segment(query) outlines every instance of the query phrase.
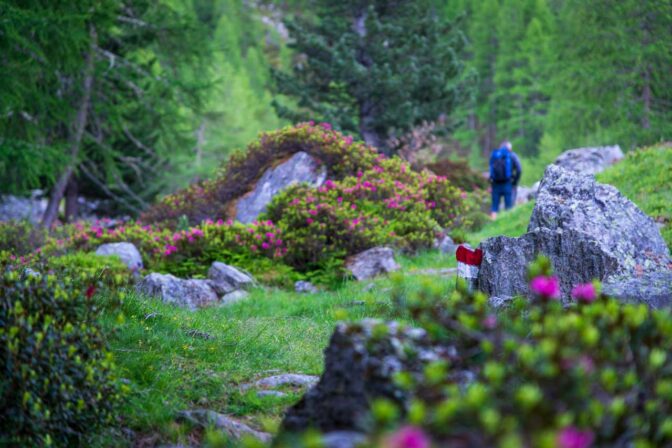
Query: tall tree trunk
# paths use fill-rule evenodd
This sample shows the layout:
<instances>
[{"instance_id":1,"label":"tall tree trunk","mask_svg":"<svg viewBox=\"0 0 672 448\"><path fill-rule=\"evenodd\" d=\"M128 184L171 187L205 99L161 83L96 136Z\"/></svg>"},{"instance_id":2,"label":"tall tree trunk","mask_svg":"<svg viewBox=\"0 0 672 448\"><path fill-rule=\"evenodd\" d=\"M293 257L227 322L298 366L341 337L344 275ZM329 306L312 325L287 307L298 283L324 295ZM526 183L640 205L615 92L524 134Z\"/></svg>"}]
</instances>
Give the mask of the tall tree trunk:
<instances>
[{"instance_id":1,"label":"tall tree trunk","mask_svg":"<svg viewBox=\"0 0 672 448\"><path fill-rule=\"evenodd\" d=\"M64 194L65 190L76 167L82 139L87 122L89 105L90 101L93 81L95 50L97 43L97 34L95 29L92 25L90 28L90 45L89 50L86 56L86 61L84 71L82 95L72 131L70 142L70 159L66 167L58 179L52 190L49 202L42 219L42 226L49 228L57 218L59 206Z\"/></svg>"},{"instance_id":2,"label":"tall tree trunk","mask_svg":"<svg viewBox=\"0 0 672 448\"><path fill-rule=\"evenodd\" d=\"M65 192L65 222L72 222L77 219L78 209L78 183L75 175L71 175Z\"/></svg>"}]
</instances>

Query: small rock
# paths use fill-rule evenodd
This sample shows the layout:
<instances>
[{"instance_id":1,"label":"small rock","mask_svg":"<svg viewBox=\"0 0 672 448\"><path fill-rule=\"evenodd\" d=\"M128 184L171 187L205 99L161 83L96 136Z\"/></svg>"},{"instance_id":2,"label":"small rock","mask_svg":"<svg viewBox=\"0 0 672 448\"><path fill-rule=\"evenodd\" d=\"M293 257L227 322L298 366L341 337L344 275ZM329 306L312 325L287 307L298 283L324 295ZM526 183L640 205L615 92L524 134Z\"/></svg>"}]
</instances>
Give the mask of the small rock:
<instances>
[{"instance_id":1,"label":"small rock","mask_svg":"<svg viewBox=\"0 0 672 448\"><path fill-rule=\"evenodd\" d=\"M241 290L237 290L229 293L222 296L221 301L223 305L229 305L240 301L248 297L250 295L245 291Z\"/></svg>"},{"instance_id":2,"label":"small rock","mask_svg":"<svg viewBox=\"0 0 672 448\"><path fill-rule=\"evenodd\" d=\"M261 379L251 384L243 386L243 388L255 387L262 388L277 388L282 386L303 387L311 387L319 381L319 377L311 375L299 374L282 374Z\"/></svg>"},{"instance_id":3,"label":"small rock","mask_svg":"<svg viewBox=\"0 0 672 448\"><path fill-rule=\"evenodd\" d=\"M262 391L258 391L256 395L261 398L265 397L269 397L280 398L287 396L287 394L283 392L279 391L271 390L260 390Z\"/></svg>"},{"instance_id":4,"label":"small rock","mask_svg":"<svg viewBox=\"0 0 672 448\"><path fill-rule=\"evenodd\" d=\"M213 262L208 272L208 278L212 287L220 295L228 294L237 290L250 287L255 283L253 278L249 275L234 267L221 262Z\"/></svg>"},{"instance_id":5,"label":"small rock","mask_svg":"<svg viewBox=\"0 0 672 448\"><path fill-rule=\"evenodd\" d=\"M210 340L214 339L214 337L208 333L194 329L190 329L185 332L186 335L190 337L198 338L206 340Z\"/></svg>"},{"instance_id":6,"label":"small rock","mask_svg":"<svg viewBox=\"0 0 672 448\"><path fill-rule=\"evenodd\" d=\"M121 260L131 271L136 272L143 268L142 258L139 251L134 244L126 242L122 242L118 243L109 243L99 246L96 251L96 255L109 256L118 256Z\"/></svg>"},{"instance_id":7,"label":"small rock","mask_svg":"<svg viewBox=\"0 0 672 448\"><path fill-rule=\"evenodd\" d=\"M369 279L381 274L392 272L400 269L399 264L395 261L394 252L391 248L385 247L377 247L365 251L350 257L346 261L346 267L358 281Z\"/></svg>"},{"instance_id":8,"label":"small rock","mask_svg":"<svg viewBox=\"0 0 672 448\"><path fill-rule=\"evenodd\" d=\"M311 283L307 281L298 281L296 282L295 283L295 292L300 293L316 293L320 291Z\"/></svg>"},{"instance_id":9,"label":"small rock","mask_svg":"<svg viewBox=\"0 0 672 448\"><path fill-rule=\"evenodd\" d=\"M206 428L213 427L224 432L234 440L238 440L247 435L251 436L263 442L270 442L272 436L267 433L255 430L243 423L225 415L210 410L202 409L182 411L178 413L178 419L186 420L196 425Z\"/></svg>"},{"instance_id":10,"label":"small rock","mask_svg":"<svg viewBox=\"0 0 672 448\"><path fill-rule=\"evenodd\" d=\"M459 245L454 242L450 236L446 235L441 239L437 241L437 248L444 254L450 254L454 255Z\"/></svg>"},{"instance_id":11,"label":"small rock","mask_svg":"<svg viewBox=\"0 0 672 448\"><path fill-rule=\"evenodd\" d=\"M192 309L209 305L218 302L219 298L215 292L210 286L208 281L195 279L184 280L169 274L151 273L142 279L136 286L137 291L150 296L159 297L162 301L185 307Z\"/></svg>"}]
</instances>

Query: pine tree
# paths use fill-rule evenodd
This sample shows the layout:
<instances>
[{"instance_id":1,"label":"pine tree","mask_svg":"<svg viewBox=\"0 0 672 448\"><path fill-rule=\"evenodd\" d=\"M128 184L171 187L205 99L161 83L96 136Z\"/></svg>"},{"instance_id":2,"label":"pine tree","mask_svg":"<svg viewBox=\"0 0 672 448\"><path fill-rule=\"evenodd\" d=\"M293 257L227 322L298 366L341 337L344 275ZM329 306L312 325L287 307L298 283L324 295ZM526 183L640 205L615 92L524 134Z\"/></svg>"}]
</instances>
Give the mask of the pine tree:
<instances>
[{"instance_id":1,"label":"pine tree","mask_svg":"<svg viewBox=\"0 0 672 448\"><path fill-rule=\"evenodd\" d=\"M455 106L461 90L456 82L462 70L460 55L463 43L460 34L438 14L434 2L428 0L414 1L348 0L340 2L321 0L315 4L316 18L303 17L288 23L296 56L292 74L274 71L279 92L296 100L297 107L289 107L277 100L274 104L281 116L294 120L311 118L329 121L342 130L360 134L367 143L383 149L387 138L394 134L403 132L423 120L433 120L442 114L449 114Z\"/></svg>"}]
</instances>

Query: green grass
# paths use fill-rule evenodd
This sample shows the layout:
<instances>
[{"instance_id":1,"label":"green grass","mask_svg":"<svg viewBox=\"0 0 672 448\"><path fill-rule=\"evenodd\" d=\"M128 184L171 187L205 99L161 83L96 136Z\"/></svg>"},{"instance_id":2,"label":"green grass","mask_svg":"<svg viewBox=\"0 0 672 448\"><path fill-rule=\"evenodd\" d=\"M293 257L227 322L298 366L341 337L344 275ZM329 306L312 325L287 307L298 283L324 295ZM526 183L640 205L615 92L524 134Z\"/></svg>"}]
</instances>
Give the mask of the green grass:
<instances>
[{"instance_id":1,"label":"green grass","mask_svg":"<svg viewBox=\"0 0 672 448\"><path fill-rule=\"evenodd\" d=\"M499 214L496 220L488 222L482 229L469 235L467 239L474 246L478 245L484 239L495 236L506 236L515 237L520 236L526 232L535 202L528 202L528 203L518 206L509 211L506 211Z\"/></svg>"},{"instance_id":2,"label":"green grass","mask_svg":"<svg viewBox=\"0 0 672 448\"><path fill-rule=\"evenodd\" d=\"M624 195L635 203L646 213L659 222L663 223L662 234L668 246L672 246L672 145L665 144L641 149L628 153L625 159L596 176L598 181L616 186Z\"/></svg>"},{"instance_id":3,"label":"green grass","mask_svg":"<svg viewBox=\"0 0 672 448\"><path fill-rule=\"evenodd\" d=\"M426 284L449 293L454 287L454 277L441 277L399 274L389 278L381 278L370 282L348 283L338 290L309 295L271 289L255 289L245 301L226 307L213 307L193 312L164 304L157 300L128 293L118 305L110 305L117 298L101 297L101 301L107 302L100 319L122 377L130 387L128 398L120 413L123 417L122 425L135 431L133 438L125 437L117 430L112 434L100 435L99 445L129 446L144 438L167 443L185 443L193 434L191 429L175 422L176 412L187 409L206 408L238 417L258 428L273 430L285 409L299 399L300 391L291 392L285 397L257 397L255 391L242 392L241 385L259 378L279 373L301 373L319 375L323 368L323 351L339 319L358 320L364 318L394 319L403 321L407 318L394 301L391 289L395 288L397 300L402 300ZM434 252L414 258L401 257L400 261L405 270L447 266L451 261Z\"/></svg>"}]
</instances>

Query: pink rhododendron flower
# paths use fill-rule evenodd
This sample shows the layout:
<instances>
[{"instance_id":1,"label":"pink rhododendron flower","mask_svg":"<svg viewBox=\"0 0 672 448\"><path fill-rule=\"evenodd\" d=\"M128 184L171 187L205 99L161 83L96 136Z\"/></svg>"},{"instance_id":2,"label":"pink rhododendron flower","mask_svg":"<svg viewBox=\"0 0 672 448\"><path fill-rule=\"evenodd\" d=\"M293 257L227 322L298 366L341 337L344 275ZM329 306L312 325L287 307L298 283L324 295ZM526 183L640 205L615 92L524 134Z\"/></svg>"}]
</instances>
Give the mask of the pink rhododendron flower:
<instances>
[{"instance_id":1,"label":"pink rhododendron flower","mask_svg":"<svg viewBox=\"0 0 672 448\"><path fill-rule=\"evenodd\" d=\"M357 208L356 204L352 204L351 207L352 210L355 210Z\"/></svg>"},{"instance_id":2,"label":"pink rhododendron flower","mask_svg":"<svg viewBox=\"0 0 672 448\"><path fill-rule=\"evenodd\" d=\"M324 186L328 189L334 188L335 185L333 181L331 180L326 180Z\"/></svg>"},{"instance_id":3,"label":"pink rhododendron flower","mask_svg":"<svg viewBox=\"0 0 672 448\"><path fill-rule=\"evenodd\" d=\"M575 300L590 303L596 299L597 295L594 285L590 283L576 285L571 291L571 295Z\"/></svg>"},{"instance_id":4,"label":"pink rhododendron flower","mask_svg":"<svg viewBox=\"0 0 672 448\"><path fill-rule=\"evenodd\" d=\"M271 247L267 242L263 242L262 245L261 245L264 250L265 248L265 250L270 248Z\"/></svg>"},{"instance_id":5,"label":"pink rhododendron flower","mask_svg":"<svg viewBox=\"0 0 672 448\"><path fill-rule=\"evenodd\" d=\"M255 245L251 245L250 248L253 252L256 252L258 249L259 248Z\"/></svg>"},{"instance_id":6,"label":"pink rhododendron flower","mask_svg":"<svg viewBox=\"0 0 672 448\"><path fill-rule=\"evenodd\" d=\"M343 201L343 197L339 197L341 196L337 197L337 201L340 205Z\"/></svg>"},{"instance_id":7,"label":"pink rhododendron flower","mask_svg":"<svg viewBox=\"0 0 672 448\"><path fill-rule=\"evenodd\" d=\"M311 218L307 218L306 221L308 225L309 223L309 225L313 223L315 221Z\"/></svg>"},{"instance_id":8,"label":"pink rhododendron flower","mask_svg":"<svg viewBox=\"0 0 672 448\"><path fill-rule=\"evenodd\" d=\"M430 448L430 442L429 438L422 429L411 426L406 426L401 428L386 438L383 443L383 448Z\"/></svg>"},{"instance_id":9,"label":"pink rhododendron flower","mask_svg":"<svg viewBox=\"0 0 672 448\"><path fill-rule=\"evenodd\" d=\"M267 232L266 235L267 238L271 240L273 240L275 237L275 233L271 232Z\"/></svg>"},{"instance_id":10,"label":"pink rhododendron flower","mask_svg":"<svg viewBox=\"0 0 672 448\"><path fill-rule=\"evenodd\" d=\"M593 432L588 430L582 431L575 427L571 426L561 430L557 438L557 443L560 448L589 448L592 444L594 440L594 436Z\"/></svg>"},{"instance_id":11,"label":"pink rhododendron flower","mask_svg":"<svg viewBox=\"0 0 672 448\"><path fill-rule=\"evenodd\" d=\"M315 216L319 213L318 212L316 209L312 209L308 211L309 214L313 216Z\"/></svg>"},{"instance_id":12,"label":"pink rhododendron flower","mask_svg":"<svg viewBox=\"0 0 672 448\"><path fill-rule=\"evenodd\" d=\"M547 276L536 276L530 283L530 288L533 293L544 298L551 299L558 299L560 296L560 292L559 281L557 277L553 276L545 277Z\"/></svg>"},{"instance_id":13,"label":"pink rhododendron flower","mask_svg":"<svg viewBox=\"0 0 672 448\"><path fill-rule=\"evenodd\" d=\"M490 314L484 319L482 323L484 328L488 330L492 330L496 328L497 324L497 319L496 315L492 314Z\"/></svg>"},{"instance_id":14,"label":"pink rhododendron flower","mask_svg":"<svg viewBox=\"0 0 672 448\"><path fill-rule=\"evenodd\" d=\"M332 129L332 125L330 123L322 122L324 123L320 123L320 125L323 129L327 130L331 130Z\"/></svg>"},{"instance_id":15,"label":"pink rhododendron flower","mask_svg":"<svg viewBox=\"0 0 672 448\"><path fill-rule=\"evenodd\" d=\"M353 138L352 136L348 136L343 139L343 140L346 146L348 146L353 143Z\"/></svg>"},{"instance_id":16,"label":"pink rhododendron flower","mask_svg":"<svg viewBox=\"0 0 672 448\"><path fill-rule=\"evenodd\" d=\"M178 250L177 247L169 244L165 246L164 256L170 256L170 255Z\"/></svg>"}]
</instances>

